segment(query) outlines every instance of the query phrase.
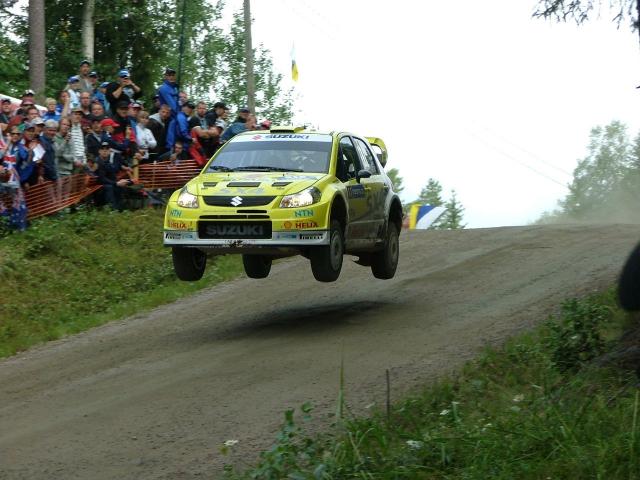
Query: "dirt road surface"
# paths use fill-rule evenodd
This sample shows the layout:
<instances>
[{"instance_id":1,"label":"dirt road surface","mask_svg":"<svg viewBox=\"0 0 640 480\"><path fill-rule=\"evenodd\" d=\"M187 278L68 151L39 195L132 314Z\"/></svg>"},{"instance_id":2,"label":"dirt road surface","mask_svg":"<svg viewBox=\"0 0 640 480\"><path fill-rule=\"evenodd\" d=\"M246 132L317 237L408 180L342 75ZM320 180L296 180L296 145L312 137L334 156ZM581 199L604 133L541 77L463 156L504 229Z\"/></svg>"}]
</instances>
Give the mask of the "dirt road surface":
<instances>
[{"instance_id":1,"label":"dirt road surface","mask_svg":"<svg viewBox=\"0 0 640 480\"><path fill-rule=\"evenodd\" d=\"M222 465L235 460L254 461L257 452L271 444L285 409L312 400L319 427L329 422L337 394L340 363L344 357L347 400L357 412L383 397L385 369L390 369L393 396L460 366L487 344L496 344L544 319L565 297L612 283L632 246L640 239L640 227L628 225L601 226L533 226L442 232L410 232L401 236L401 264L394 280L374 280L369 270L347 260L341 277L334 285L314 282L307 262L302 257L277 264L268 280L236 280L139 316L45 345L0 362L0 479L170 479L219 478ZM228 439L240 440L231 457L220 456L219 446Z\"/></svg>"}]
</instances>

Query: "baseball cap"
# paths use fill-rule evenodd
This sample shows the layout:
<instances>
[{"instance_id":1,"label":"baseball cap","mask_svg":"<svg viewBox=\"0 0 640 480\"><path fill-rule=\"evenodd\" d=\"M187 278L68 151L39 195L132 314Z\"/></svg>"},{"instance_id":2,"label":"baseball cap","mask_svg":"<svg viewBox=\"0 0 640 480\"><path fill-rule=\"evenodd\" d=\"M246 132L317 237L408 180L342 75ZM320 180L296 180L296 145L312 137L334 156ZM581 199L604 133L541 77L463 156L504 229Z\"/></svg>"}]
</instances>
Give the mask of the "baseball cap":
<instances>
[{"instance_id":1,"label":"baseball cap","mask_svg":"<svg viewBox=\"0 0 640 480\"><path fill-rule=\"evenodd\" d=\"M222 108L226 110L228 108L224 102L219 101L219 102L214 103L213 108Z\"/></svg>"},{"instance_id":2,"label":"baseball cap","mask_svg":"<svg viewBox=\"0 0 640 480\"><path fill-rule=\"evenodd\" d=\"M21 106L23 106L34 105L34 101L31 99L26 99L21 102Z\"/></svg>"},{"instance_id":3,"label":"baseball cap","mask_svg":"<svg viewBox=\"0 0 640 480\"><path fill-rule=\"evenodd\" d=\"M45 122L44 121L41 117L37 117L33 119L31 123L34 125L44 125Z\"/></svg>"},{"instance_id":4,"label":"baseball cap","mask_svg":"<svg viewBox=\"0 0 640 480\"><path fill-rule=\"evenodd\" d=\"M122 101L118 101L116 105L116 109L123 108L128 108L130 103L125 100L120 100Z\"/></svg>"},{"instance_id":5,"label":"baseball cap","mask_svg":"<svg viewBox=\"0 0 640 480\"><path fill-rule=\"evenodd\" d=\"M3 98L0 102L1 103L11 103L11 100L8 98Z\"/></svg>"},{"instance_id":6,"label":"baseball cap","mask_svg":"<svg viewBox=\"0 0 640 480\"><path fill-rule=\"evenodd\" d=\"M31 89L26 89L22 96L34 96L35 94L35 92Z\"/></svg>"},{"instance_id":7,"label":"baseball cap","mask_svg":"<svg viewBox=\"0 0 640 480\"><path fill-rule=\"evenodd\" d=\"M128 107L131 108L142 108L142 105L140 103L136 102L131 102L133 103L129 103Z\"/></svg>"},{"instance_id":8,"label":"baseball cap","mask_svg":"<svg viewBox=\"0 0 640 480\"><path fill-rule=\"evenodd\" d=\"M79 112L83 113L83 111L81 107L78 106L73 108L70 110L73 112Z\"/></svg>"},{"instance_id":9,"label":"baseball cap","mask_svg":"<svg viewBox=\"0 0 640 480\"><path fill-rule=\"evenodd\" d=\"M93 71L91 71L88 76L91 77L96 77L97 79L98 74L97 76L97 72Z\"/></svg>"},{"instance_id":10,"label":"baseball cap","mask_svg":"<svg viewBox=\"0 0 640 480\"><path fill-rule=\"evenodd\" d=\"M44 126L47 128L58 128L58 122L52 119L51 119L44 121Z\"/></svg>"},{"instance_id":11,"label":"baseball cap","mask_svg":"<svg viewBox=\"0 0 640 480\"><path fill-rule=\"evenodd\" d=\"M80 62L80 66L85 65L83 64L90 65L91 65L91 63L88 59L84 59Z\"/></svg>"},{"instance_id":12,"label":"baseball cap","mask_svg":"<svg viewBox=\"0 0 640 480\"><path fill-rule=\"evenodd\" d=\"M240 111L238 112L250 113L250 111L248 107L244 106L238 110Z\"/></svg>"},{"instance_id":13,"label":"baseball cap","mask_svg":"<svg viewBox=\"0 0 640 480\"><path fill-rule=\"evenodd\" d=\"M121 78L128 78L130 75L129 70L125 69L121 69L118 73L118 76Z\"/></svg>"},{"instance_id":14,"label":"baseball cap","mask_svg":"<svg viewBox=\"0 0 640 480\"><path fill-rule=\"evenodd\" d=\"M183 104L183 107L186 107L194 109L195 108L195 104L191 101L188 101Z\"/></svg>"},{"instance_id":15,"label":"baseball cap","mask_svg":"<svg viewBox=\"0 0 640 480\"><path fill-rule=\"evenodd\" d=\"M101 126L107 126L118 127L119 125L117 122L110 118L106 118L101 121Z\"/></svg>"},{"instance_id":16,"label":"baseball cap","mask_svg":"<svg viewBox=\"0 0 640 480\"><path fill-rule=\"evenodd\" d=\"M81 81L77 75L73 75L68 78L68 83L73 83Z\"/></svg>"},{"instance_id":17,"label":"baseball cap","mask_svg":"<svg viewBox=\"0 0 640 480\"><path fill-rule=\"evenodd\" d=\"M35 125L32 125L34 124L28 122L24 122L24 130L31 129L35 129Z\"/></svg>"},{"instance_id":18,"label":"baseball cap","mask_svg":"<svg viewBox=\"0 0 640 480\"><path fill-rule=\"evenodd\" d=\"M167 67L164 72L165 75L172 74L176 74L176 70L170 67Z\"/></svg>"},{"instance_id":19,"label":"baseball cap","mask_svg":"<svg viewBox=\"0 0 640 480\"><path fill-rule=\"evenodd\" d=\"M104 81L106 82L102 82L99 87L102 88L106 88L109 84L111 82L108 82Z\"/></svg>"},{"instance_id":20,"label":"baseball cap","mask_svg":"<svg viewBox=\"0 0 640 480\"><path fill-rule=\"evenodd\" d=\"M102 143L101 141L100 148L110 148L110 146L109 142L103 141Z\"/></svg>"}]
</instances>

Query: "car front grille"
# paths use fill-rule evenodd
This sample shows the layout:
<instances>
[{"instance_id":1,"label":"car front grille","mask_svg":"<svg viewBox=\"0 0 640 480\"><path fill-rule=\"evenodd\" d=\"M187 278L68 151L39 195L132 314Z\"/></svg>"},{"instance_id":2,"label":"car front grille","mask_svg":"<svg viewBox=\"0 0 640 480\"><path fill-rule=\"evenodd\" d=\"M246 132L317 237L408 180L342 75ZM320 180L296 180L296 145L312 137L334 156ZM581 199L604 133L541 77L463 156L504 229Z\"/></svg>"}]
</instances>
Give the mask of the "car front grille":
<instances>
[{"instance_id":1,"label":"car front grille","mask_svg":"<svg viewBox=\"0 0 640 480\"><path fill-rule=\"evenodd\" d=\"M210 206L221 206L238 208L260 206L267 205L273 201L276 197L274 196L245 196L238 195L234 196L203 196L204 203Z\"/></svg>"}]
</instances>

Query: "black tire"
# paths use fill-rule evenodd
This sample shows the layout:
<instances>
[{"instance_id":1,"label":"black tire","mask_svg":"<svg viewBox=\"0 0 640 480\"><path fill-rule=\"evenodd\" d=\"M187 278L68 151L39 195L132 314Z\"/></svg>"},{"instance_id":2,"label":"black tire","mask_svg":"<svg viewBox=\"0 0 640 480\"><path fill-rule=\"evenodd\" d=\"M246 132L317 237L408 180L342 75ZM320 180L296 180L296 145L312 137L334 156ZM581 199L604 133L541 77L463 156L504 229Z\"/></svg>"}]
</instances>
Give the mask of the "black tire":
<instances>
[{"instance_id":1,"label":"black tire","mask_svg":"<svg viewBox=\"0 0 640 480\"><path fill-rule=\"evenodd\" d=\"M394 277L397 268L399 257L399 233L395 222L389 221L386 231L383 249L371 255L371 267L374 277L381 279L390 279Z\"/></svg>"},{"instance_id":2,"label":"black tire","mask_svg":"<svg viewBox=\"0 0 640 480\"><path fill-rule=\"evenodd\" d=\"M179 279L185 281L196 281L202 278L206 267L207 257L205 253L200 250L195 248L177 247L172 247L172 254L174 270Z\"/></svg>"},{"instance_id":3,"label":"black tire","mask_svg":"<svg viewBox=\"0 0 640 480\"><path fill-rule=\"evenodd\" d=\"M640 310L640 244L638 244L632 252L626 262L620 275L618 293L620 305L625 309L631 311L635 311Z\"/></svg>"},{"instance_id":4,"label":"black tire","mask_svg":"<svg viewBox=\"0 0 640 480\"><path fill-rule=\"evenodd\" d=\"M272 258L262 255L251 255L243 254L242 256L244 269L246 274L250 278L259 279L266 278L270 272L272 264Z\"/></svg>"},{"instance_id":5,"label":"black tire","mask_svg":"<svg viewBox=\"0 0 640 480\"><path fill-rule=\"evenodd\" d=\"M331 221L329 235L329 245L317 247L313 248L310 253L310 259L312 271L315 279L322 282L332 282L338 279L341 271L345 249L343 232L340 222L335 219Z\"/></svg>"}]
</instances>

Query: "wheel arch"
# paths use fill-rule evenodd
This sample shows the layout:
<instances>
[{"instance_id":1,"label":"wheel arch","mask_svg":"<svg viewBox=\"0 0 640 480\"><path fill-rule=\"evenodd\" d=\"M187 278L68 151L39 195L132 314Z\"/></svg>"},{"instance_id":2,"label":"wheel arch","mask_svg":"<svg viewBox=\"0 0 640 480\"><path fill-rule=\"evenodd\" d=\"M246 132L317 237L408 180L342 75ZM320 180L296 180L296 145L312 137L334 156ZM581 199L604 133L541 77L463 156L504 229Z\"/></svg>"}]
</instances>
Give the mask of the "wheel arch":
<instances>
[{"instance_id":1,"label":"wheel arch","mask_svg":"<svg viewBox=\"0 0 640 480\"><path fill-rule=\"evenodd\" d=\"M389 210L389 221L395 224L399 233L402 229L403 217L403 213L402 204L397 196L392 199Z\"/></svg>"}]
</instances>

